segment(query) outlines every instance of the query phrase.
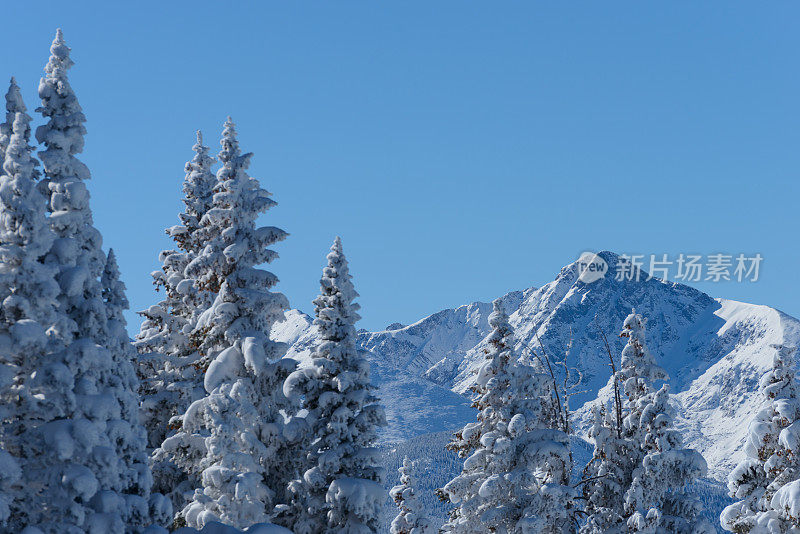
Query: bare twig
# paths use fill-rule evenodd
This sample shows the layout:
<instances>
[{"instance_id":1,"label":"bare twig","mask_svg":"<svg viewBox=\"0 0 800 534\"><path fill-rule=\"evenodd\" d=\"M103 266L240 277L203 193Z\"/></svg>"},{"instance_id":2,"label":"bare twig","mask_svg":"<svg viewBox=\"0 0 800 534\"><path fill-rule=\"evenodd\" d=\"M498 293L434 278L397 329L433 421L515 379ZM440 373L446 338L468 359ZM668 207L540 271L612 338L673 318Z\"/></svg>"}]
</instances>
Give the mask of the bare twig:
<instances>
[{"instance_id":1,"label":"bare twig","mask_svg":"<svg viewBox=\"0 0 800 534\"><path fill-rule=\"evenodd\" d=\"M617 422L617 432L618 438L621 437L622 419L622 408L621 397L619 391L618 382L616 372L616 367L607 338L603 330L598 325L598 327L606 348L610 362L610 366L612 370L612 378L614 386L614 394L615 410Z\"/></svg>"},{"instance_id":2,"label":"bare twig","mask_svg":"<svg viewBox=\"0 0 800 534\"><path fill-rule=\"evenodd\" d=\"M601 474L603 475L598 475L586 478L579 481L574 484L573 483L573 488L577 487L582 484L608 476L608 474Z\"/></svg>"},{"instance_id":3,"label":"bare twig","mask_svg":"<svg viewBox=\"0 0 800 534\"><path fill-rule=\"evenodd\" d=\"M558 383L551 365L550 363L550 359L537 333L535 333L536 338L541 348L548 371L553 381L554 393L556 398L557 406L562 425L562 430L568 432L566 421L563 420L562 404L558 390Z\"/></svg>"}]
</instances>

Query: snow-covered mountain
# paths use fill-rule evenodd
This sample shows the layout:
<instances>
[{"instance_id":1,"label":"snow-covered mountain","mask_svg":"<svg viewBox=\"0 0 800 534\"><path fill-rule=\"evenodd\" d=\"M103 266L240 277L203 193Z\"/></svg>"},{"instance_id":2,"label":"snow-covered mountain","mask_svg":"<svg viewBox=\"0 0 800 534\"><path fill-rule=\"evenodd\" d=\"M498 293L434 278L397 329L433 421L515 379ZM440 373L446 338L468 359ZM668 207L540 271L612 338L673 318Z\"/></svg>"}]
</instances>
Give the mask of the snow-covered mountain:
<instances>
[{"instance_id":1,"label":"snow-covered mountain","mask_svg":"<svg viewBox=\"0 0 800 534\"><path fill-rule=\"evenodd\" d=\"M800 346L800 321L771 308L714 298L687 286L650 278L643 272L639 280L616 280L617 255L603 251L599 255L607 262L609 275L589 284L579 280L577 262L564 267L553 281L541 287L510 293L503 297L517 335L519 353L534 351L558 357L569 349L568 364L584 375L578 393L571 398L577 429L584 430L590 404L598 395L605 396L610 370L601 332L605 333L617 363L624 343L617 335L626 315L634 308L648 318L648 345L660 364L669 372L674 404L678 412L676 421L685 433L689 445L701 451L708 460L711 476L721 479L738 460L749 421L759 406L756 382L770 364L776 343ZM384 331L359 333L359 342L373 365L373 376L387 409L389 426L383 437L386 442L402 441L414 436L457 428L475 416L469 405L468 391L483 355L491 304L478 302L441 311L408 326L393 324ZM307 359L315 339L309 316L292 309L285 322L275 326L274 336L291 345L289 355L301 360Z\"/></svg>"}]
</instances>

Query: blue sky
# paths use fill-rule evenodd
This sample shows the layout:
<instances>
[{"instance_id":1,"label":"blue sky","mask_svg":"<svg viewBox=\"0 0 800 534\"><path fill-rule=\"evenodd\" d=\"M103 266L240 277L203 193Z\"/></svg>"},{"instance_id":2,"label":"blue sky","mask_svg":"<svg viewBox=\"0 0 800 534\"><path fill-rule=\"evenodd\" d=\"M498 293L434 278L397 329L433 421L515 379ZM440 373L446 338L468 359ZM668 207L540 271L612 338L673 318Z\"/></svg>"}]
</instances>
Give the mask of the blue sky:
<instances>
[{"instance_id":1,"label":"blue sky","mask_svg":"<svg viewBox=\"0 0 800 534\"><path fill-rule=\"evenodd\" d=\"M256 153L250 169L280 204L262 219L292 234L277 249L282 257L271 266L292 305L310 312L326 252L334 236L341 234L361 298L363 327L376 330L394 321L409 323L440 309L546 283L584 250L608 249L621 253L760 253L764 258L758 283L696 283L713 296L767 304L800 317L798 176L800 172L799 4L788 2L457 2L234 2L224 7L218 2L17 2L4 4L0 49L0 77L17 76L30 109L36 106L36 89L55 29L62 27L76 63L70 78L89 121L84 160L92 170L91 194L96 223L118 255L134 310L155 302L148 273L158 267L157 251L171 246L162 229L178 222L184 161L190 158L195 129L201 129L216 153L223 119L230 114L237 123L243 149Z\"/></svg>"}]
</instances>

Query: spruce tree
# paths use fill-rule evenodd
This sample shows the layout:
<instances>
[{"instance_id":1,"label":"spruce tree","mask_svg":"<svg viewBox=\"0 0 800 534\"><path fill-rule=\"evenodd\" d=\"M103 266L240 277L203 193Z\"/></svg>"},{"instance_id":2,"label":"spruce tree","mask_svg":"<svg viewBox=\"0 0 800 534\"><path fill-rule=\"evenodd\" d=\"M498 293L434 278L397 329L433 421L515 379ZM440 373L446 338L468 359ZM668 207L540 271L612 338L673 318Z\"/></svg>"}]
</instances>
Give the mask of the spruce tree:
<instances>
[{"instance_id":1,"label":"spruce tree","mask_svg":"<svg viewBox=\"0 0 800 534\"><path fill-rule=\"evenodd\" d=\"M280 386L297 363L283 358L285 346L269 339L269 332L275 322L281 320L288 303L284 295L269 291L278 281L275 275L256 266L274 261L278 254L268 248L288 235L276 227L256 227L256 217L275 205L269 193L246 173L252 154L241 154L233 122L229 119L225 124L219 157L222 167L218 170L213 206L202 218L201 227L217 226L220 230L197 258L207 253L214 257L201 263L218 268L213 277L221 284L213 305L199 317L195 331L205 370L203 381L206 396L192 403L183 416L180 430L162 444L162 454L182 463L180 448L202 441L205 453L198 465L202 472L191 502L181 511L181 518L190 526L200 528L213 520L241 528L268 520L273 507L280 498L288 481L286 461L290 456L287 449L292 427L280 412L288 407Z\"/></svg>"},{"instance_id":2,"label":"spruce tree","mask_svg":"<svg viewBox=\"0 0 800 534\"><path fill-rule=\"evenodd\" d=\"M204 357L198 347L205 331L199 330L193 335L199 316L209 308L218 288L211 292L187 274L187 267L201 253L212 236L219 236L220 226L204 217L213 206L213 197L217 179L211 170L216 160L208 155L209 149L203 143L202 133L198 131L192 160L186 163L183 186L185 210L178 215L182 224L165 229L176 242L177 249L161 251L162 268L152 274L157 290L164 292L164 299L140 314L146 317L136 341L141 354L139 371L142 382L142 405L148 433L148 442L153 448L153 469L156 488L170 496L178 521L184 521L180 513L191 499L194 489L200 485L200 460L206 455L205 436L182 431L183 414L191 403L205 396L203 385L203 372L208 363L199 361Z\"/></svg>"},{"instance_id":3,"label":"spruce tree","mask_svg":"<svg viewBox=\"0 0 800 534\"><path fill-rule=\"evenodd\" d=\"M625 494L625 504L630 516L627 523L630 532L689 534L713 533L715 529L701 516L702 508L700 500L687 492L687 486L706 474L707 466L702 456L695 450L682 448L682 441L678 432L671 428L672 420L668 403L669 386L664 384L658 391L648 395L639 424L646 432L642 448L645 453L641 466L634 471L632 484Z\"/></svg>"},{"instance_id":4,"label":"spruce tree","mask_svg":"<svg viewBox=\"0 0 800 534\"><path fill-rule=\"evenodd\" d=\"M611 380L625 395L624 405L614 404L613 415L602 405L595 414L595 422L590 434L595 443L594 456L584 470L585 482L582 489L586 498L586 521L581 528L581 534L593 534L623 532L627 530L627 520L630 514L625 507L625 493L632 484L634 470L641 465L644 455L642 448L645 432L640 425L644 399L654 391L653 382L667 380L667 373L658 364L647 347L644 318L636 314L634 310L624 321L620 336L628 340L622 352L620 369L615 372Z\"/></svg>"},{"instance_id":5,"label":"spruce tree","mask_svg":"<svg viewBox=\"0 0 800 534\"><path fill-rule=\"evenodd\" d=\"M594 423L588 434L594 443L593 457L585 468L583 490L585 501L586 522L580 528L581 534L619 534L625 531L624 494L632 481L635 459L640 458L639 444L625 437L616 414L608 411L603 405L593 407Z\"/></svg>"},{"instance_id":6,"label":"spruce tree","mask_svg":"<svg viewBox=\"0 0 800 534\"><path fill-rule=\"evenodd\" d=\"M709 532L710 525L700 517L700 503L686 492L686 486L705 474L706 463L696 451L682 448L680 435L671 427L672 421L668 405L668 389L666 385L655 391L654 382L668 380L668 375L657 363L646 343L645 319L634 311L624 321L621 336L628 339L622 352L621 367L611 379L621 386L627 400L620 406L615 404L614 413L608 413L605 407L595 408L595 422L590 434L595 442L594 456L584 471L587 520L581 528L581 534L633 532L662 533Z\"/></svg>"},{"instance_id":7,"label":"spruce tree","mask_svg":"<svg viewBox=\"0 0 800 534\"><path fill-rule=\"evenodd\" d=\"M154 489L170 496L174 511L179 513L187 503L187 497L198 484L198 461L205 453L201 438L172 440L164 447L165 440L179 432L183 414L191 403L204 396L202 367L198 362L201 356L196 339L190 336L201 313L207 309L213 300L214 293L201 289L186 273L186 268L204 247L208 232L201 234L203 217L212 208L214 187L217 180L211 170L216 160L208 155L209 149L203 143L202 133L198 131L192 160L186 162L183 186L185 210L178 215L182 224L167 228L166 232L176 243L176 249L162 251L159 256L163 267L151 274L157 291L163 291L164 299L139 314L145 317L135 344L140 353L138 371L141 382L142 412L148 435L148 446L156 451L153 460Z\"/></svg>"},{"instance_id":8,"label":"spruce tree","mask_svg":"<svg viewBox=\"0 0 800 534\"><path fill-rule=\"evenodd\" d=\"M722 527L729 531L739 533L762 532L766 534L792 532L800 527L800 515L797 508L800 501L800 408L793 354L795 349L777 345L772 368L763 375L759 383L759 389L766 403L750 423L748 436L744 449L746 456L728 476L728 486L730 496L739 500L725 508L720 517Z\"/></svg>"},{"instance_id":9,"label":"spruce tree","mask_svg":"<svg viewBox=\"0 0 800 534\"><path fill-rule=\"evenodd\" d=\"M51 55L39 86L42 106L38 109L48 121L36 130L36 138L45 148L39 153L46 174L40 188L49 196L50 226L57 237L44 261L57 268L59 312L68 320L69 327L58 332L66 347L59 359L50 361L49 372L41 372L51 405L41 411L42 422L43 455L53 455L62 463L49 468L42 493L48 504L42 511L42 530L65 532L74 527L83 532L122 530L122 523L134 532L150 521L149 500L152 479L146 464L142 463L144 444L135 406L136 384L129 352L104 298L100 279L106 264L101 235L93 226L88 192L84 182L91 177L88 168L75 157L84 148L85 118L67 78L68 69L73 65L60 29L51 46Z\"/></svg>"},{"instance_id":10,"label":"spruce tree","mask_svg":"<svg viewBox=\"0 0 800 534\"><path fill-rule=\"evenodd\" d=\"M319 343L313 352L311 365L295 371L285 383L284 390L290 398L303 398L303 407L309 412L306 418L310 438L303 476L291 484L295 517L289 521L290 528L297 534L352 532L377 532L379 510L385 494L380 484L383 474L375 444L379 427L386 424L384 412L373 392L374 388L370 382L369 364L357 350L355 323L359 320L357 298L341 242L338 236L332 246L320 281L321 293L314 301L316 317L314 323L319 335Z\"/></svg>"},{"instance_id":11,"label":"spruce tree","mask_svg":"<svg viewBox=\"0 0 800 534\"><path fill-rule=\"evenodd\" d=\"M654 392L653 382L664 381L669 378L665 370L659 366L649 349L646 342L645 319L634 311L625 318L620 336L627 339L626 345L623 349L621 357L621 365L617 379L622 385L623 392L627 398L625 414L623 424L627 437L639 443L643 443L645 432L640 423L642 412L645 406L643 400Z\"/></svg>"},{"instance_id":12,"label":"spruce tree","mask_svg":"<svg viewBox=\"0 0 800 534\"><path fill-rule=\"evenodd\" d=\"M122 412L122 421L136 421L140 418L138 389L139 383L131 362L135 361L136 351L129 338L124 312L129 309L125 285L122 281L114 250L109 250L101 279L102 295L107 311L107 330L108 344L122 387L118 396ZM140 484L149 487L153 485L152 475L148 466L148 456L144 444L147 438L145 428L141 425L133 425L129 428L117 422L109 427L109 434L117 449L117 453L124 461L127 471L124 475L127 479L123 485L144 497L148 495L139 488ZM171 520L172 506L160 492L151 492L149 496L149 511L142 499L132 504L127 522L134 525L165 524ZM133 433L133 440L126 436L128 432Z\"/></svg>"},{"instance_id":13,"label":"spruce tree","mask_svg":"<svg viewBox=\"0 0 800 534\"><path fill-rule=\"evenodd\" d=\"M418 498L416 477L414 471L417 464L405 457L402 465L399 469L400 477L400 483L392 488L389 493L400 511L390 525L390 534L433 534L435 530L430 521L424 514L424 510Z\"/></svg>"},{"instance_id":14,"label":"spruce tree","mask_svg":"<svg viewBox=\"0 0 800 534\"><path fill-rule=\"evenodd\" d=\"M53 401L40 395L50 392L42 373L56 370L49 362L57 359L63 347L57 334L67 327L57 308L58 285L55 280L56 269L43 263L43 258L49 251L55 238L47 223L45 213L45 199L37 189L38 164L32 155L33 149L30 145L30 120L13 79L5 101L8 114L4 155L0 173L0 402L0 441L4 450L0 452L0 523L7 532L19 532L27 526L37 524L49 514L41 509L49 504L38 491L39 484L50 478L48 472L62 463L48 449L41 427L53 406L45 406Z\"/></svg>"},{"instance_id":15,"label":"spruce tree","mask_svg":"<svg viewBox=\"0 0 800 534\"><path fill-rule=\"evenodd\" d=\"M489 322L493 329L488 339L485 362L479 370L473 391L477 394L473 405L479 410L476 422L467 424L447 447L466 459L461 474L452 480L440 491L440 495L456 505L442 531L455 534L476 534L484 532L531 533L567 533L573 530L574 495L568 484L571 467L569 440L565 432L555 427L552 408L553 382L552 377L518 361L514 352L514 333L500 300L495 300Z\"/></svg>"},{"instance_id":16,"label":"spruce tree","mask_svg":"<svg viewBox=\"0 0 800 534\"><path fill-rule=\"evenodd\" d=\"M0 165L1 165L12 134L13 127L13 123L16 117L16 113L24 106L19 88L14 77L12 77L9 84L9 88L5 96L5 104L6 112L5 121L0 124ZM0 174L2 174L2 169L0 166Z\"/></svg>"}]
</instances>

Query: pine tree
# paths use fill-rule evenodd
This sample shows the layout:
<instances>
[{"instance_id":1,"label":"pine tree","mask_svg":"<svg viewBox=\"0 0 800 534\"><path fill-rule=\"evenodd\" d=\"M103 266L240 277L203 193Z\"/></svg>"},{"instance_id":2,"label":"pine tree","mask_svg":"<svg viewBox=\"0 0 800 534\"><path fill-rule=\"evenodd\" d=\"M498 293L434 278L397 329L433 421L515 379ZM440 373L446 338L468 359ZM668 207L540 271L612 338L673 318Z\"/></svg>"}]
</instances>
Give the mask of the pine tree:
<instances>
[{"instance_id":1,"label":"pine tree","mask_svg":"<svg viewBox=\"0 0 800 534\"><path fill-rule=\"evenodd\" d=\"M653 382L664 381L669 378L665 370L659 366L646 345L646 331L644 318L633 310L631 314L627 316L623 324L623 330L620 336L628 339L627 343L622 352L621 359L621 368L618 372L617 380L622 384L623 391L627 398L626 409L623 425L627 437L639 443L643 442L645 431L640 424L643 409L646 405L644 399L654 392Z\"/></svg>"},{"instance_id":2,"label":"pine tree","mask_svg":"<svg viewBox=\"0 0 800 534\"><path fill-rule=\"evenodd\" d=\"M622 353L620 376L624 392L628 399L624 422L624 436L638 447L630 465L636 466L625 495L624 514L630 532L670 532L675 533L708 532L711 527L700 516L701 504L685 493L686 486L705 474L706 463L700 454L690 449L682 449L680 435L671 429L672 419L668 412L668 385L655 392L653 382L668 380L668 375L657 363L647 347L644 317L633 312L624 320L622 336L629 339Z\"/></svg>"},{"instance_id":3,"label":"pine tree","mask_svg":"<svg viewBox=\"0 0 800 534\"><path fill-rule=\"evenodd\" d=\"M211 307L200 316L195 331L203 334L199 349L207 363L203 383L207 395L191 404L184 415L180 431L165 440L162 453L182 463L179 447L202 440L206 452L199 463L202 487L196 489L192 500L180 515L190 527L201 527L211 521L219 521L239 528L266 521L290 477L286 472L287 444L292 430L280 411L288 406L280 385L297 364L291 359L282 359L286 346L268 339L274 322L281 320L288 303L282 294L269 291L277 282L276 276L255 266L273 261L278 255L268 247L286 238L286 232L274 227L256 227L257 216L276 204L246 171L252 154L241 154L233 123L230 119L225 123L219 159L223 166L218 172L213 206L200 221L203 226L217 225L221 230L198 257L208 251L215 259L204 264L219 268L214 277L220 284L220 291Z\"/></svg>"},{"instance_id":4,"label":"pine tree","mask_svg":"<svg viewBox=\"0 0 800 534\"><path fill-rule=\"evenodd\" d=\"M644 399L654 391L652 382L667 379L667 373L658 365L647 347L644 319L634 311L625 318L620 336L627 339L621 358L621 366L611 378L615 391L621 389L626 401L615 402L612 415L603 405L596 409L594 426L589 433L595 443L594 456L584 470L585 483L582 488L586 499L586 521L581 528L581 534L593 534L623 532L627 531L627 519L630 514L625 509L625 493L632 484L634 470L641 465L644 455L641 445L644 440L644 431L640 426Z\"/></svg>"},{"instance_id":5,"label":"pine tree","mask_svg":"<svg viewBox=\"0 0 800 534\"><path fill-rule=\"evenodd\" d=\"M216 161L213 157L209 156L209 148L203 144L202 132L197 131L196 143L193 147L195 155L191 161L185 164L186 175L183 186L185 211L178 216L182 223L167 230L167 232L176 242L180 250L187 252L196 252L204 248L205 241L209 236L202 233L202 220L205 215L213 206L213 198L214 190L217 184L217 178L211 170Z\"/></svg>"},{"instance_id":6,"label":"pine tree","mask_svg":"<svg viewBox=\"0 0 800 534\"><path fill-rule=\"evenodd\" d=\"M218 294L227 276L236 268L232 259L241 257L256 264L274 261L278 254L268 249L253 251L237 250L247 232L262 232L264 236L254 235L248 237L259 240L281 240L289 234L272 226L255 229L230 208L231 202L241 195L260 214L276 205L269 192L257 186L257 182L247 177L245 172L253 153L241 154L236 135L235 126L229 117L224 126L221 143L222 149L218 156L219 161L223 164L217 173L210 207L199 202L191 209L187 203L186 217L181 217L188 232L191 227L197 252L186 267L186 275L191 277L197 289L214 295ZM208 209L196 223L197 216L191 217L194 210L198 215L201 204ZM208 331L201 330L194 335L204 339L208 337ZM248 180L236 179L242 175ZM206 189L197 186L198 191Z\"/></svg>"},{"instance_id":7,"label":"pine tree","mask_svg":"<svg viewBox=\"0 0 800 534\"><path fill-rule=\"evenodd\" d=\"M466 459L461 474L452 480L438 493L456 505L442 531L455 534L475 534L485 532L530 533L567 533L573 530L574 495L568 485L571 463L568 435L553 421L553 378L517 361L514 352L514 333L500 299L496 300L489 321L492 327L485 362L479 370L473 390L476 394L473 406L479 409L477 421L466 425L447 447Z\"/></svg>"},{"instance_id":8,"label":"pine tree","mask_svg":"<svg viewBox=\"0 0 800 534\"><path fill-rule=\"evenodd\" d=\"M759 383L759 389L766 402L750 424L745 449L746 456L728 476L728 488L732 497L739 500L722 511L721 526L729 531L738 533L763 532L768 534L792 532L791 528L800 529L800 517L797 507L800 484L800 405L798 399L798 387L793 366L793 348L777 346L772 368L763 375Z\"/></svg>"},{"instance_id":9,"label":"pine tree","mask_svg":"<svg viewBox=\"0 0 800 534\"><path fill-rule=\"evenodd\" d=\"M120 272L113 248L109 250L101 279L102 295L107 311L107 336L112 356L122 387L119 392L118 397L122 413L121 419L126 422L139 421L139 398L136 393L139 385L132 363L136 357L136 351L129 338L124 312L129 309L125 284L121 280ZM127 493L133 493L145 498L149 498L149 507L145 507L145 501L137 499L131 503L127 520L128 524L144 526L150 523L165 524L171 520L172 506L160 492L150 493L147 489L153 485L152 475L148 466L148 457L144 445L146 441L146 432L144 427L138 424L126 425L117 421L114 425L109 427L110 436L127 468L127 472L123 474L123 486L129 488Z\"/></svg>"},{"instance_id":10,"label":"pine tree","mask_svg":"<svg viewBox=\"0 0 800 534\"><path fill-rule=\"evenodd\" d=\"M67 320L68 327L58 331L67 348L56 358L52 358L40 373L49 404L41 409L40 454L48 469L40 473L44 482L41 494L46 503L40 511L40 528L45 531L71 532L120 531L124 523L133 532L148 522L151 479L149 471L141 462L144 445L135 404L136 388L130 353L120 335L111 337L110 332L120 333L103 295L100 278L106 264L100 233L93 227L88 192L83 182L91 177L88 168L74 156L82 151L85 118L67 78L67 71L72 65L68 48L59 29L51 47L51 55L38 90L43 105L38 109L49 120L35 131L37 139L46 148L39 153L46 173L40 188L49 195L50 225L57 239L44 261L58 268L59 311Z\"/></svg>"},{"instance_id":11,"label":"pine tree","mask_svg":"<svg viewBox=\"0 0 800 534\"><path fill-rule=\"evenodd\" d=\"M59 239L49 259L61 265L59 280L62 287L62 307L77 327L76 337L102 340L105 326L106 316L100 293L99 280L106 259L101 247L103 238L93 226L88 194L84 181L90 179L90 171L74 156L83 151L86 119L67 78L68 69L74 64L69 56L70 50L64 42L62 32L58 30L52 45L50 58L39 86L39 94L43 105L38 109L49 121L36 129L36 138L46 149L38 153L44 166L45 176L42 185L49 195L50 224Z\"/></svg>"},{"instance_id":12,"label":"pine tree","mask_svg":"<svg viewBox=\"0 0 800 534\"><path fill-rule=\"evenodd\" d=\"M702 506L699 499L687 493L687 486L706 474L707 467L704 459L696 450L682 448L681 436L673 429L668 400L669 387L665 384L656 392L649 395L640 420L640 426L646 431L643 447L645 454L641 466L634 471L632 484L625 494L626 508L632 513L627 522L630 532L693 534L705 533L713 534L714 528L701 516Z\"/></svg>"},{"instance_id":13,"label":"pine tree","mask_svg":"<svg viewBox=\"0 0 800 534\"><path fill-rule=\"evenodd\" d=\"M215 177L211 170L215 160L208 156L208 147L204 146L202 134L198 130L194 158L186 164L186 174L183 184L185 211L177 215L184 224L167 228L166 233L176 241L177 250L165 250L160 253L161 269L152 273L153 281L157 291L164 291L164 300L139 314L146 318L136 339L136 347L141 354L139 372L142 383L143 408L150 447L159 447L169 433L170 420L184 412L190 403L201 396L202 376L194 364L198 358L197 347L190 342L189 335L200 314L210 306L214 295L199 290L185 274L186 267L202 247L202 240L198 237L199 221L211 207Z\"/></svg>"},{"instance_id":14,"label":"pine tree","mask_svg":"<svg viewBox=\"0 0 800 534\"><path fill-rule=\"evenodd\" d=\"M668 389L666 385L655 391L653 383L669 379L667 373L659 366L647 347L644 318L633 311L624 321L621 337L628 338L622 353L621 368L612 379L621 385L627 399L622 407L615 405L614 411L622 409L622 413L609 414L603 406L595 410L595 422L590 434L595 440L595 451L592 459L584 471L587 521L581 528L581 534L632 532L665 533L713 532L709 524L700 517L700 503L685 493L686 486L705 474L706 463L695 450L681 448L681 437L672 427L668 404Z\"/></svg>"},{"instance_id":15,"label":"pine tree","mask_svg":"<svg viewBox=\"0 0 800 534\"><path fill-rule=\"evenodd\" d=\"M9 144L13 128L13 123L16 117L16 113L24 106L19 88L13 76L10 81L9 88L5 96L6 117L4 122L0 124L0 164L2 164L6 150ZM2 169L0 166L0 174L2 174Z\"/></svg>"},{"instance_id":16,"label":"pine tree","mask_svg":"<svg viewBox=\"0 0 800 534\"><path fill-rule=\"evenodd\" d=\"M435 530L429 519L424 515L424 511L417 495L417 484L414 472L417 464L404 457L403 464L399 469L400 477L400 484L393 487L390 491L390 496L399 509L399 513L392 522L390 528L390 534L433 534Z\"/></svg>"},{"instance_id":17,"label":"pine tree","mask_svg":"<svg viewBox=\"0 0 800 534\"><path fill-rule=\"evenodd\" d=\"M202 369L198 362L201 356L196 341L191 335L199 317L212 303L214 294L203 290L186 274L186 268L205 246L204 237L200 236L203 217L212 207L216 176L210 171L216 160L208 155L209 149L203 143L202 134L198 130L193 159L186 163L183 185L185 211L178 216L182 224L167 229L166 233L176 241L177 249L162 251L159 256L162 265L161 269L152 273L154 286L165 295L163 300L139 314L145 317L135 344L140 353L138 370L141 383L142 409L145 426L148 432L148 445L157 451L153 461L154 489L170 496L175 512L179 512L187 503L186 492L190 495L199 482L198 462L205 452L201 439L171 440L164 449L165 440L178 432L182 423L182 416L190 404L204 396Z\"/></svg>"},{"instance_id":18,"label":"pine tree","mask_svg":"<svg viewBox=\"0 0 800 534\"><path fill-rule=\"evenodd\" d=\"M588 434L594 442L594 452L591 460L584 470L584 483L583 487L585 502L586 521L580 530L581 534L619 534L625 531L624 495L633 478L633 470L636 465L634 459L640 458L638 445L623 435L619 419L602 405L593 407L594 423Z\"/></svg>"},{"instance_id":19,"label":"pine tree","mask_svg":"<svg viewBox=\"0 0 800 534\"><path fill-rule=\"evenodd\" d=\"M45 218L45 198L37 191L38 163L32 156L33 149L30 145L30 120L13 78L6 98L7 120L3 127L5 149L0 175L0 402L0 441L4 450L0 452L0 522L8 532L18 532L41 517L37 509L46 504L35 489L37 475L47 472L49 458L36 456L42 440L38 427L41 423L40 411L48 400L36 397L46 390L36 373L47 372L48 361L63 348L56 334L66 326L57 309L58 286L55 280L56 269L41 262L55 240Z\"/></svg>"},{"instance_id":20,"label":"pine tree","mask_svg":"<svg viewBox=\"0 0 800 534\"><path fill-rule=\"evenodd\" d=\"M642 465L645 453L642 448L646 431L640 424L642 414L648 398L654 391L653 382L667 380L668 375L657 363L647 346L645 320L633 310L625 319L620 337L628 339L621 356L620 368L612 378L625 395L624 405L616 409L622 409L622 414L615 414L616 422L605 419L593 430L595 441L595 454L585 472L589 481L584 487L584 493L588 498L586 508L587 520L582 529L582 533L590 533L627 531L627 520L633 512L625 507L625 494L633 483L634 471Z\"/></svg>"},{"instance_id":21,"label":"pine tree","mask_svg":"<svg viewBox=\"0 0 800 534\"><path fill-rule=\"evenodd\" d=\"M375 445L378 428L386 424L384 412L373 393L367 361L357 352L355 323L361 318L358 314L359 304L352 302L359 296L354 288L340 238L336 237L332 246L320 281L321 293L314 301L316 317L314 323L319 335L319 343L312 355L311 364L292 373L285 383L284 390L290 398L303 399L303 406L308 412L306 419L309 439L302 478L292 482L294 517L285 522L297 534L349 532L377 532L378 515L385 493L380 485L383 475Z\"/></svg>"}]
</instances>

